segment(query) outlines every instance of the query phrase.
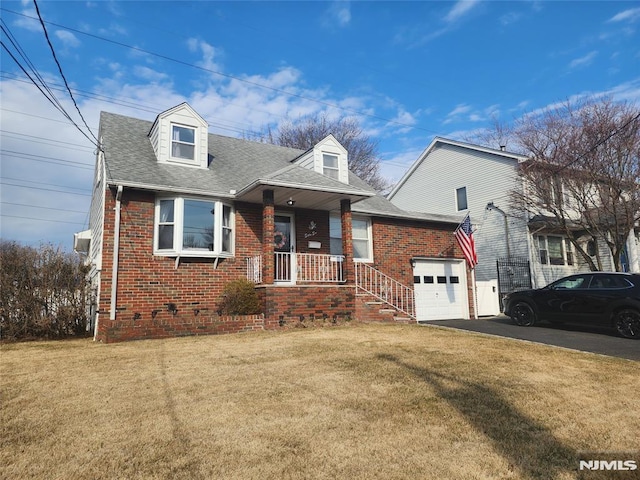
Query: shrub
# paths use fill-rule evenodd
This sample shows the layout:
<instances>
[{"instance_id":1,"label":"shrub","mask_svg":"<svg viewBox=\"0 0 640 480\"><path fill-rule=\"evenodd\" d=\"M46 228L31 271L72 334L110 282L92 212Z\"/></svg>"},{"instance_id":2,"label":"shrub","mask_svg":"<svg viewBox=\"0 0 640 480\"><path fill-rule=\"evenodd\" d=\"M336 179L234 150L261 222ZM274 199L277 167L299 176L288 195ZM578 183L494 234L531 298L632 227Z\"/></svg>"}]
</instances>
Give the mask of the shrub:
<instances>
[{"instance_id":1,"label":"shrub","mask_svg":"<svg viewBox=\"0 0 640 480\"><path fill-rule=\"evenodd\" d=\"M254 283L245 279L237 279L226 284L222 294L222 298L219 305L219 313L226 315L249 315L261 313L261 307L259 298L256 292Z\"/></svg>"},{"instance_id":2,"label":"shrub","mask_svg":"<svg viewBox=\"0 0 640 480\"><path fill-rule=\"evenodd\" d=\"M86 334L87 326L87 308L89 297L89 288L86 279L87 268L75 254L66 253L59 249L46 244L36 248L19 245L18 243L0 240L0 340L15 340L35 338L61 338L69 336Z\"/></svg>"}]
</instances>

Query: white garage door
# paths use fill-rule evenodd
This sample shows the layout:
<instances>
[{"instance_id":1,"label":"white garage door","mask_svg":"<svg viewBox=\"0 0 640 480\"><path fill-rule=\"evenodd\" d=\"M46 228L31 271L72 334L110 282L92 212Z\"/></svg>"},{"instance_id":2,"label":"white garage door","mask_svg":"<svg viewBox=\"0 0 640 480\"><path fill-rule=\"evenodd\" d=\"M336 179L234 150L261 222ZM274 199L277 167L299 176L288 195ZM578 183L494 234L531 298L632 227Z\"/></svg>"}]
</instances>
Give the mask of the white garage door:
<instances>
[{"instance_id":1,"label":"white garage door","mask_svg":"<svg viewBox=\"0 0 640 480\"><path fill-rule=\"evenodd\" d=\"M464 261L417 260L414 269L414 287L417 321L468 318L468 301L465 265Z\"/></svg>"}]
</instances>

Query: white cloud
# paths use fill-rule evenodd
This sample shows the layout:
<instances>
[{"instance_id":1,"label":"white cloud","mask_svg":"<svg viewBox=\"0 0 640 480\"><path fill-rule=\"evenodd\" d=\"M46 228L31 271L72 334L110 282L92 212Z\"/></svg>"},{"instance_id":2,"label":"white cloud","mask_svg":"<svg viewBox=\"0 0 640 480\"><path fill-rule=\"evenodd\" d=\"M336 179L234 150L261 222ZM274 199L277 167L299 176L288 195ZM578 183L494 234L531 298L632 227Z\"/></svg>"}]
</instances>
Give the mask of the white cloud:
<instances>
[{"instance_id":1,"label":"white cloud","mask_svg":"<svg viewBox=\"0 0 640 480\"><path fill-rule=\"evenodd\" d=\"M451 9L444 18L445 22L450 23L456 22L466 15L475 7L479 4L479 0L459 0Z\"/></svg>"},{"instance_id":2,"label":"white cloud","mask_svg":"<svg viewBox=\"0 0 640 480\"><path fill-rule=\"evenodd\" d=\"M323 22L324 27L345 27L349 25L351 20L351 10L349 1L338 0L331 3L326 12L327 18Z\"/></svg>"},{"instance_id":3,"label":"white cloud","mask_svg":"<svg viewBox=\"0 0 640 480\"><path fill-rule=\"evenodd\" d=\"M23 28L30 31L38 32L42 32L42 27L37 18L37 13L34 7L24 8L21 12L22 16L16 19L12 24L18 27ZM26 6L25 2L22 4ZM32 18L26 18L28 17L34 17Z\"/></svg>"},{"instance_id":4,"label":"white cloud","mask_svg":"<svg viewBox=\"0 0 640 480\"><path fill-rule=\"evenodd\" d=\"M196 53L202 53L202 58L197 63L197 65L208 70L218 71L222 71L222 66L214 60L220 55L220 50L205 41L194 38L187 39L187 45L190 51Z\"/></svg>"},{"instance_id":5,"label":"white cloud","mask_svg":"<svg viewBox=\"0 0 640 480\"><path fill-rule=\"evenodd\" d=\"M522 18L522 13L510 12L508 13L503 15L499 18L500 22L503 26L507 26L515 23Z\"/></svg>"},{"instance_id":6,"label":"white cloud","mask_svg":"<svg viewBox=\"0 0 640 480\"><path fill-rule=\"evenodd\" d=\"M55 30L54 34L63 44L67 48L74 48L80 46L81 42L78 39L73 33L66 30Z\"/></svg>"},{"instance_id":7,"label":"white cloud","mask_svg":"<svg viewBox=\"0 0 640 480\"><path fill-rule=\"evenodd\" d=\"M640 19L640 8L634 8L632 9L628 9L621 12L615 15L607 21L609 22L634 22Z\"/></svg>"},{"instance_id":8,"label":"white cloud","mask_svg":"<svg viewBox=\"0 0 640 480\"><path fill-rule=\"evenodd\" d=\"M145 66L139 65L134 67L133 71L136 76L143 79L151 82L156 83L167 80L169 77L167 74L157 71ZM115 66L117 71L118 67L117 63Z\"/></svg>"},{"instance_id":9,"label":"white cloud","mask_svg":"<svg viewBox=\"0 0 640 480\"><path fill-rule=\"evenodd\" d=\"M587 54L570 62L569 67L570 69L587 66L591 64L599 52L595 51L592 51Z\"/></svg>"}]
</instances>

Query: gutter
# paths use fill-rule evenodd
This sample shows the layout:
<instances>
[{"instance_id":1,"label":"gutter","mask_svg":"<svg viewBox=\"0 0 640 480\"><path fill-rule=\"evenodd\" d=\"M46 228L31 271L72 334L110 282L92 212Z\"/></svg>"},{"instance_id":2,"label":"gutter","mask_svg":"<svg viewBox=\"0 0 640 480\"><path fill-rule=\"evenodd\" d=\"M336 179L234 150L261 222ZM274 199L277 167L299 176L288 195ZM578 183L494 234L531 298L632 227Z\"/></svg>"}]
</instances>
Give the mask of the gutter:
<instances>
[{"instance_id":1,"label":"gutter","mask_svg":"<svg viewBox=\"0 0 640 480\"><path fill-rule=\"evenodd\" d=\"M111 294L110 311L110 320L115 320L116 316L116 298L118 279L119 246L121 215L121 200L124 187L121 185L117 186L115 211L114 232L113 260Z\"/></svg>"}]
</instances>

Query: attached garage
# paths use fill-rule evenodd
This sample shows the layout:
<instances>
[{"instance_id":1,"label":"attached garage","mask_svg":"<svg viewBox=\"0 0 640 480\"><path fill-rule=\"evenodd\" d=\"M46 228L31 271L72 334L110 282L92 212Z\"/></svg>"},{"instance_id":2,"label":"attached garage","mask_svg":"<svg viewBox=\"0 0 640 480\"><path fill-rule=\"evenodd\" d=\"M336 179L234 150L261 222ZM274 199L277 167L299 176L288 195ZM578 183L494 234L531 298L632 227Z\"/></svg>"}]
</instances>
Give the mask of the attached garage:
<instances>
[{"instance_id":1,"label":"attached garage","mask_svg":"<svg viewBox=\"0 0 640 480\"><path fill-rule=\"evenodd\" d=\"M418 321L423 321L464 318L469 318L468 294L466 276L466 266L464 260L438 259L414 259L415 263L413 272L414 278L414 288L416 315Z\"/></svg>"}]
</instances>

